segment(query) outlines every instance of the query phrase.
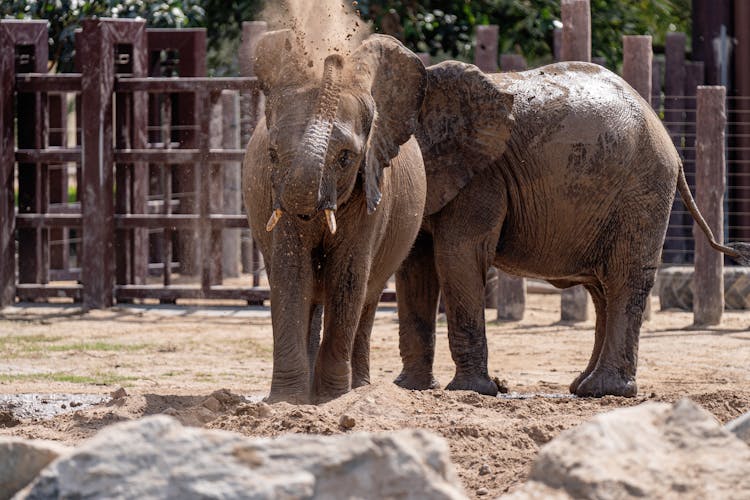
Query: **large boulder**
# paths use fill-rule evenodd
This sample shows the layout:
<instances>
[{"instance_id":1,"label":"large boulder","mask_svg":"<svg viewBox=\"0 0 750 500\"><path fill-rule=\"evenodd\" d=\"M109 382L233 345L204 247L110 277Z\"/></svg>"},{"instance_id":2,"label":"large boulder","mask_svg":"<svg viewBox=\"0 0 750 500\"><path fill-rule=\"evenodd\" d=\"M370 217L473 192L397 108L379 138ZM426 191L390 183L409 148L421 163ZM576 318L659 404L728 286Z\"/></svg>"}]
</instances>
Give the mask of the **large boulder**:
<instances>
[{"instance_id":1,"label":"large boulder","mask_svg":"<svg viewBox=\"0 0 750 500\"><path fill-rule=\"evenodd\" d=\"M103 430L69 455L51 464L18 499L68 498L179 499L374 498L422 498L453 499L464 498L450 460L447 444L443 439L425 431L408 430L384 434L356 433L331 437L304 435L289 435L274 439L250 439L231 432L184 427L173 418L162 415L114 425Z\"/></svg>"},{"instance_id":2,"label":"large boulder","mask_svg":"<svg viewBox=\"0 0 750 500\"><path fill-rule=\"evenodd\" d=\"M726 424L726 428L750 446L750 412L744 414L737 418Z\"/></svg>"},{"instance_id":3,"label":"large boulder","mask_svg":"<svg viewBox=\"0 0 750 500\"><path fill-rule=\"evenodd\" d=\"M37 440L25 440L21 438L1 436L0 441L0 500L5 500L11 498L13 494L20 490L34 479L45 467L59 456L69 452L69 448L56 442Z\"/></svg>"},{"instance_id":4,"label":"large boulder","mask_svg":"<svg viewBox=\"0 0 750 500\"><path fill-rule=\"evenodd\" d=\"M509 497L519 499L546 498L576 498L599 499L630 498L748 498L750 494L750 447L720 425L712 415L687 399L674 404L649 403L600 415L577 427L564 432L541 449L532 469L529 482Z\"/></svg>"}]
</instances>

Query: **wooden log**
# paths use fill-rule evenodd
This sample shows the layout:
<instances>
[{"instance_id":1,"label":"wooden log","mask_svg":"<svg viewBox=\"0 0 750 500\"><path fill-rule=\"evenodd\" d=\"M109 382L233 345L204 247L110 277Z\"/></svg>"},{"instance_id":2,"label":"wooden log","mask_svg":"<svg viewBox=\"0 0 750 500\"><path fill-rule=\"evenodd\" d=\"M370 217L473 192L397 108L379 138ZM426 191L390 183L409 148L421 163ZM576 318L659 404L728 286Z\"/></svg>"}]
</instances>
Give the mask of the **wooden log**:
<instances>
[{"instance_id":1,"label":"wooden log","mask_svg":"<svg viewBox=\"0 0 750 500\"><path fill-rule=\"evenodd\" d=\"M723 240L723 203L726 169L725 165L726 89L722 86L699 86L697 92L696 147L696 201L707 223L713 232L717 242L721 244ZM693 307L695 324L702 326L720 324L724 308L723 255L712 249L696 223L693 227L693 234L696 239L694 285L696 292Z\"/></svg>"},{"instance_id":2,"label":"wooden log","mask_svg":"<svg viewBox=\"0 0 750 500\"><path fill-rule=\"evenodd\" d=\"M498 285L497 321L519 321L523 319L525 310L526 298L526 279L510 275L499 270L497 271Z\"/></svg>"},{"instance_id":3,"label":"wooden log","mask_svg":"<svg viewBox=\"0 0 750 500\"><path fill-rule=\"evenodd\" d=\"M561 9L561 19L563 24L562 33L561 61L578 61L591 62L591 19L590 4L589 0L562 0Z\"/></svg>"},{"instance_id":4,"label":"wooden log","mask_svg":"<svg viewBox=\"0 0 750 500\"><path fill-rule=\"evenodd\" d=\"M588 320L588 293L583 286L579 285L563 290L561 294L561 321L566 322L580 322Z\"/></svg>"},{"instance_id":5,"label":"wooden log","mask_svg":"<svg viewBox=\"0 0 750 500\"><path fill-rule=\"evenodd\" d=\"M499 28L497 25L476 26L475 65L482 71L489 73L498 72L498 50Z\"/></svg>"},{"instance_id":6,"label":"wooden log","mask_svg":"<svg viewBox=\"0 0 750 500\"><path fill-rule=\"evenodd\" d=\"M652 36L623 36L623 37L623 67L622 69L623 77L643 98L646 102L650 102L652 91L652 71L653 61Z\"/></svg>"},{"instance_id":7,"label":"wooden log","mask_svg":"<svg viewBox=\"0 0 750 500\"><path fill-rule=\"evenodd\" d=\"M515 72L519 71L523 71L527 69L527 63L525 59L522 55L518 54L502 54L500 58L500 69L505 72L506 71L511 71Z\"/></svg>"},{"instance_id":8,"label":"wooden log","mask_svg":"<svg viewBox=\"0 0 750 500\"><path fill-rule=\"evenodd\" d=\"M563 25L561 51L560 56L562 61L578 61L591 62L591 17L589 0L562 0L561 9L561 16ZM571 322L584 321L588 320L588 295L585 289L579 286L563 290L561 297L561 320Z\"/></svg>"},{"instance_id":9,"label":"wooden log","mask_svg":"<svg viewBox=\"0 0 750 500\"><path fill-rule=\"evenodd\" d=\"M223 91L221 97L222 125L222 147L226 149L234 149L239 148L239 110L238 93L231 91ZM223 214L242 214L241 177L241 164L237 162L228 162L223 165ZM222 234L222 268L224 277L238 277L240 273L241 248L240 243L240 230L224 230Z\"/></svg>"}]
</instances>

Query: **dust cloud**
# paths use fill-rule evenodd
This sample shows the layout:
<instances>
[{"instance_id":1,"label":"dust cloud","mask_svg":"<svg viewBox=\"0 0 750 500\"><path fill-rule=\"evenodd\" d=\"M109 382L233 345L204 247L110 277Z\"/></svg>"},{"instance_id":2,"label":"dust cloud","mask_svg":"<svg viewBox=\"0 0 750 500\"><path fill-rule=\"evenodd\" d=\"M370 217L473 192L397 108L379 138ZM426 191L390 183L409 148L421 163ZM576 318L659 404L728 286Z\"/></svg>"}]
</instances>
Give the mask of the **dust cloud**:
<instances>
[{"instance_id":1,"label":"dust cloud","mask_svg":"<svg viewBox=\"0 0 750 500\"><path fill-rule=\"evenodd\" d=\"M329 0L270 0L261 17L268 22L271 29L290 29L297 35L300 47L304 49L304 55L310 66L321 72L324 59L329 55L335 53L347 56L370 34L370 25L360 18L356 10L357 1Z\"/></svg>"}]
</instances>

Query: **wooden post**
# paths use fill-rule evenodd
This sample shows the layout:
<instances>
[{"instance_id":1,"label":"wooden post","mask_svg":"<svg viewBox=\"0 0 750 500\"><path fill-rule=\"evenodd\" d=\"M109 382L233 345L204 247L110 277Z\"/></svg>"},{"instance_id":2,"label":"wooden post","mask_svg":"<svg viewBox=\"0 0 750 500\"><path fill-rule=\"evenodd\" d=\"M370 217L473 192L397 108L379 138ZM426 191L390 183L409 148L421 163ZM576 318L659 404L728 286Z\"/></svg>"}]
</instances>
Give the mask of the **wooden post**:
<instances>
[{"instance_id":1,"label":"wooden post","mask_svg":"<svg viewBox=\"0 0 750 500\"><path fill-rule=\"evenodd\" d=\"M653 61L652 36L623 36L623 37L623 77L643 98L646 102L650 102L652 91L652 65Z\"/></svg>"},{"instance_id":2,"label":"wooden post","mask_svg":"<svg viewBox=\"0 0 750 500\"><path fill-rule=\"evenodd\" d=\"M562 34L561 61L578 61L591 62L591 23L590 4L589 0L562 0L561 9L561 16L563 25Z\"/></svg>"},{"instance_id":3,"label":"wooden post","mask_svg":"<svg viewBox=\"0 0 750 500\"><path fill-rule=\"evenodd\" d=\"M561 61L578 61L591 62L591 20L589 0L562 0L561 9L561 16L563 25L562 32ZM582 286L577 286L561 291L561 320L572 322L586 321L588 317L588 294Z\"/></svg>"},{"instance_id":4,"label":"wooden post","mask_svg":"<svg viewBox=\"0 0 750 500\"><path fill-rule=\"evenodd\" d=\"M247 145L254 130L264 113L264 98L262 92L257 88L250 92L241 94L241 112L240 130L241 134L241 144L243 148ZM240 49L240 74L244 77L254 77L254 53L260 39L267 30L267 23L260 21L243 22L242 43ZM259 286L261 273L261 256L257 246L253 241L250 229L243 229L241 239L241 248L243 272L249 272L253 274L253 286Z\"/></svg>"},{"instance_id":5,"label":"wooden post","mask_svg":"<svg viewBox=\"0 0 750 500\"><path fill-rule=\"evenodd\" d=\"M525 279L507 274L498 269L498 290L497 321L519 321L523 319L525 310L526 298L526 283Z\"/></svg>"},{"instance_id":6,"label":"wooden post","mask_svg":"<svg viewBox=\"0 0 750 500\"><path fill-rule=\"evenodd\" d=\"M486 26L476 26L476 33L475 64L481 71L489 73L497 72L498 68L498 49L499 27L496 25L488 25Z\"/></svg>"},{"instance_id":7,"label":"wooden post","mask_svg":"<svg viewBox=\"0 0 750 500\"><path fill-rule=\"evenodd\" d=\"M510 71L516 72L517 71L525 71L527 68L527 63L525 59L522 55L518 54L502 54L500 58L500 69L505 72Z\"/></svg>"},{"instance_id":8,"label":"wooden post","mask_svg":"<svg viewBox=\"0 0 750 500\"><path fill-rule=\"evenodd\" d=\"M561 61L563 29L561 28L554 28L553 35L553 58L556 63Z\"/></svg>"},{"instance_id":9,"label":"wooden post","mask_svg":"<svg viewBox=\"0 0 750 500\"><path fill-rule=\"evenodd\" d=\"M221 96L222 124L222 148L227 149L239 149L239 110L236 92L224 91ZM241 164L236 162L228 162L223 165L223 214L242 214L241 177ZM240 231L235 229L227 229L222 232L222 268L224 277L238 277L240 273Z\"/></svg>"},{"instance_id":10,"label":"wooden post","mask_svg":"<svg viewBox=\"0 0 750 500\"><path fill-rule=\"evenodd\" d=\"M623 77L640 95L647 103L651 103L653 77L652 79L653 60L652 36L623 36L623 37ZM643 315L643 320L650 320L652 316L652 309L650 295L647 299Z\"/></svg>"},{"instance_id":11,"label":"wooden post","mask_svg":"<svg viewBox=\"0 0 750 500\"><path fill-rule=\"evenodd\" d=\"M18 242L18 283L30 283L43 284L48 282L49 274L49 230L45 228L18 228L16 234ZM47 34L43 25L22 21L12 24L6 25L14 39L14 46L11 52L17 57L15 73L47 73L48 49ZM17 144L19 149L37 149L45 146L47 122L47 102L45 93L32 93L18 92L16 96L16 116ZM18 164L18 213L43 213L47 211L49 203L48 190L48 165L37 162Z\"/></svg>"},{"instance_id":12,"label":"wooden post","mask_svg":"<svg viewBox=\"0 0 750 500\"><path fill-rule=\"evenodd\" d=\"M723 243L723 199L725 188L725 143L726 111L725 107L726 89L722 86L699 86L697 92L696 147L696 202L719 244ZM724 308L723 255L711 248L698 227L694 224L693 233L696 239L695 258L694 289L701 292L694 294L693 310L695 325L715 325L720 323Z\"/></svg>"},{"instance_id":13,"label":"wooden post","mask_svg":"<svg viewBox=\"0 0 750 500\"><path fill-rule=\"evenodd\" d=\"M79 54L82 72L82 168L82 180L79 188L82 192L82 208L83 234L81 268L83 287L83 304L86 309L110 307L114 300L114 215L113 122L112 118L115 75L115 46L145 37L145 22L140 20L108 20L91 18L83 20Z\"/></svg>"},{"instance_id":14,"label":"wooden post","mask_svg":"<svg viewBox=\"0 0 750 500\"><path fill-rule=\"evenodd\" d=\"M14 190L15 156L15 119L14 112L15 48L13 40L5 25L5 21L0 21L0 206L0 309L14 303L16 286L15 200Z\"/></svg>"},{"instance_id":15,"label":"wooden post","mask_svg":"<svg viewBox=\"0 0 750 500\"><path fill-rule=\"evenodd\" d=\"M682 143L685 106L684 102L685 66L685 48L686 38L684 33L673 33L666 34L665 53L665 82L664 121L677 150L682 154ZM664 247L663 262L677 264L686 262L686 239L691 235L685 224L685 216L686 208L678 195L674 200Z\"/></svg>"},{"instance_id":16,"label":"wooden post","mask_svg":"<svg viewBox=\"0 0 750 500\"><path fill-rule=\"evenodd\" d=\"M654 59L652 65L652 85L651 106L657 113L660 111L662 102L661 98L662 84L662 78L664 70L664 61Z\"/></svg>"}]
</instances>

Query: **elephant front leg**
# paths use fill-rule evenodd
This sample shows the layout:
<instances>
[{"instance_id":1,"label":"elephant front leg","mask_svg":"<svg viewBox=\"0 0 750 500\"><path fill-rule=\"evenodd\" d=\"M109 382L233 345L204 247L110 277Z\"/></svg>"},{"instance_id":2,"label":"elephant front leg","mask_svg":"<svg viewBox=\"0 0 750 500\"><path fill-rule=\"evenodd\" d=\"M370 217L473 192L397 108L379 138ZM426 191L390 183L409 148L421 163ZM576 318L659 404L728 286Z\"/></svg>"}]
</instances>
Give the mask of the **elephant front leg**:
<instances>
[{"instance_id":1,"label":"elephant front leg","mask_svg":"<svg viewBox=\"0 0 750 500\"><path fill-rule=\"evenodd\" d=\"M401 372L394 383L406 389L417 390L433 389L440 387L433 375L433 364L435 352L435 333L436 317L440 288L434 261L432 237L425 233L420 233L409 255L397 272L396 279L399 325L399 346L403 367Z\"/></svg>"},{"instance_id":2,"label":"elephant front leg","mask_svg":"<svg viewBox=\"0 0 750 500\"><path fill-rule=\"evenodd\" d=\"M275 235L275 250L268 266L271 295L271 307L273 331L273 371L269 401L286 401L296 403L308 403L310 398L311 374L310 354L316 347L310 344L316 340L311 337L311 329L316 319L316 309L313 303L314 283L312 264L304 253L293 250L301 247L295 242L296 246L282 239L282 235Z\"/></svg>"},{"instance_id":3,"label":"elephant front leg","mask_svg":"<svg viewBox=\"0 0 750 500\"><path fill-rule=\"evenodd\" d=\"M452 390L470 390L482 394L494 396L499 392L495 382L490 379L488 372L488 352L485 328L484 302L487 271L490 265L478 260L476 245L468 245L455 252L444 252L438 248L436 254L436 263L444 296L448 325L449 345L456 368L455 376L445 389Z\"/></svg>"},{"instance_id":4,"label":"elephant front leg","mask_svg":"<svg viewBox=\"0 0 750 500\"><path fill-rule=\"evenodd\" d=\"M365 256L349 255L342 259L336 259L335 253L331 259L330 270L326 278L326 296L323 319L324 323L323 336L315 366L313 389L314 397L317 402L324 402L344 394L351 389L352 377L352 357L355 335L365 300L369 259Z\"/></svg>"}]
</instances>

